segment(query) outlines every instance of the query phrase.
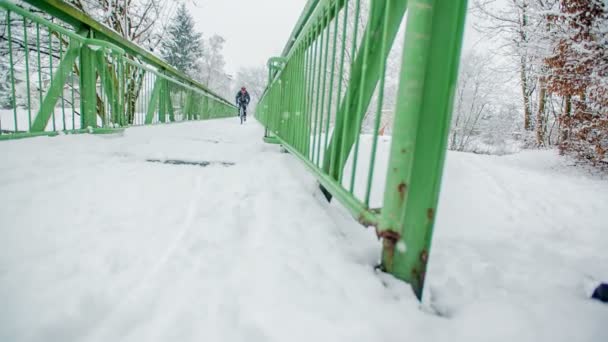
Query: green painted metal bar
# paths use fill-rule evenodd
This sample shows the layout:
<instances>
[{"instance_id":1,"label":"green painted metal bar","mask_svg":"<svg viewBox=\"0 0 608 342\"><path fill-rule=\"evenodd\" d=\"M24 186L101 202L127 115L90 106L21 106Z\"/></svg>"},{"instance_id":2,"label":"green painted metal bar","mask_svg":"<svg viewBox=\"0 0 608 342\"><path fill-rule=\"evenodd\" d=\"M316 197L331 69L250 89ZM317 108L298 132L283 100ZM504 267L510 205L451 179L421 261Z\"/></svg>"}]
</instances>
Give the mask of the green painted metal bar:
<instances>
[{"instance_id":1,"label":"green painted metal bar","mask_svg":"<svg viewBox=\"0 0 608 342\"><path fill-rule=\"evenodd\" d=\"M374 126L372 145L368 173L368 177L364 202L369 208L372 187L372 183L374 174L379 131L382 114L385 86L387 61L385 59L381 59L380 72L380 79L377 103L377 108ZM388 54L390 51L387 44L388 38L388 22L390 3L393 0L386 0L387 2L384 14L384 22L382 34L382 39L381 50L384 54Z\"/></svg>"},{"instance_id":2,"label":"green painted metal bar","mask_svg":"<svg viewBox=\"0 0 608 342\"><path fill-rule=\"evenodd\" d=\"M289 140L289 144L296 147L296 130L298 121L298 106L301 99L296 96L290 96L291 100L291 104L289 107L289 113L287 117L287 125ZM291 70L290 74L291 84L289 91L290 94L298 94L301 84L299 73L300 65L300 57L301 51L299 46L295 46L296 52L294 53L294 57L291 63Z\"/></svg>"},{"instance_id":3,"label":"green painted metal bar","mask_svg":"<svg viewBox=\"0 0 608 342\"><path fill-rule=\"evenodd\" d=\"M304 46L300 46L301 52L300 51L299 68L299 77L298 82L300 85L297 96L299 100L298 107L299 114L297 124L298 125L296 130L297 134L297 140L295 146L300 153L304 153L305 152L303 144L306 131L305 127L306 119L305 109L306 99L306 92L307 86L306 81L307 77L306 73L307 57L307 50Z\"/></svg>"},{"instance_id":4,"label":"green painted metal bar","mask_svg":"<svg viewBox=\"0 0 608 342\"><path fill-rule=\"evenodd\" d=\"M317 35L321 34L326 27L334 18L335 12L328 10L336 5L340 10L345 4L347 0L320 0L315 2L315 11L309 16L308 21L300 28L300 32L293 41L287 43L283 53L281 56L291 60L291 54L294 53L295 49L289 49L290 45L292 47L298 46L306 40L306 36L312 34L313 39L317 38ZM318 30L313 29L318 26Z\"/></svg>"},{"instance_id":5,"label":"green painted metal bar","mask_svg":"<svg viewBox=\"0 0 608 342\"><path fill-rule=\"evenodd\" d=\"M301 154L288 143L279 137L275 137L284 148L303 162L306 167L316 176L321 185L340 201L357 221L364 226L378 226L379 217L377 213L368 209L359 201L355 198L338 183L325 173L304 155Z\"/></svg>"},{"instance_id":6,"label":"green painted metal bar","mask_svg":"<svg viewBox=\"0 0 608 342\"><path fill-rule=\"evenodd\" d=\"M334 24L334 28L332 48L332 54L331 59L332 63L330 69L328 69L332 71L330 75L328 100L327 109L327 116L325 124L325 132L323 149L324 153L328 154L328 149L327 149L330 127L331 112L333 95L334 87L334 78L335 74L333 71L335 68L338 31L339 18L338 14L340 10L336 3L334 10L335 12L333 16ZM332 149L330 153L334 151ZM326 159L330 161L330 158Z\"/></svg>"},{"instance_id":7,"label":"green painted metal bar","mask_svg":"<svg viewBox=\"0 0 608 342\"><path fill-rule=\"evenodd\" d=\"M45 130L49 120L53 115L57 101L58 101L60 94L62 94L64 85L74 63L81 52L80 42L75 40L71 42L52 79L50 87L41 104L38 112L31 127L30 131L35 132L40 132ZM55 130L54 125L52 130Z\"/></svg>"},{"instance_id":8,"label":"green painted metal bar","mask_svg":"<svg viewBox=\"0 0 608 342\"><path fill-rule=\"evenodd\" d=\"M119 89L118 99L119 103L119 112L117 113L118 119L117 123L121 126L125 126L127 122L126 113L127 115L126 86L126 82L124 70L125 66L123 62L123 56L118 56L116 62L116 67L118 71L118 79L117 81Z\"/></svg>"},{"instance_id":9,"label":"green painted metal bar","mask_svg":"<svg viewBox=\"0 0 608 342\"><path fill-rule=\"evenodd\" d=\"M360 146L361 126L364 114L367 110L367 106L364 102L365 95L360 92L357 95L357 102L355 115L353 116L356 120L360 120L359 124L353 126L350 130L346 126L346 133L352 133L355 129L355 138L351 170L351 176L349 189L352 194L355 190L355 180L357 173L359 150ZM371 42L371 34L368 33L364 35L363 42L363 58L363 68L359 82L359 89L363 88L366 83L368 75L365 71L367 68ZM379 9L378 2L374 2L371 7L370 18L370 24L378 14ZM352 144L345 139L344 144L347 145ZM388 25L385 21L382 25ZM382 49L378 53L383 54ZM346 162L346 155L343 162ZM340 168L344 168L343 164Z\"/></svg>"},{"instance_id":10,"label":"green painted metal bar","mask_svg":"<svg viewBox=\"0 0 608 342\"><path fill-rule=\"evenodd\" d=\"M346 40L348 29L349 7L345 5L344 10L342 32L341 46L340 50L341 52L339 66L340 64L340 68L338 78L338 91L336 103L337 105L336 109L336 113L338 112L340 103L342 98L342 91L344 72L345 57L346 45ZM329 158L330 162L329 169L329 174L333 174L335 171L337 165L330 163L340 146L338 144L334 144L331 150L331 154ZM343 131L338 131L334 128L333 135L342 134ZM353 40L353 51L356 44L356 34ZM341 182L341 177L338 177L338 181Z\"/></svg>"},{"instance_id":11,"label":"green painted metal bar","mask_svg":"<svg viewBox=\"0 0 608 342\"><path fill-rule=\"evenodd\" d=\"M346 146L345 153L341 150L332 157L331 153L326 153L326 160L324 164L324 171L329 172L331 163L335 164L337 169L344 168L349 153L359 134L364 113L368 107L380 76L380 60L388 58L388 52L381 49L382 39L371 39L367 37L382 37L385 6L390 6L387 10L390 14L387 27L388 46L392 46L407 7L407 0L394 1L389 4L384 0L371 0L370 15L364 35L363 41L371 41L368 50L363 49L358 52L354 62L347 92L347 100L342 105L337 115L335 130L340 131L344 128L345 136L337 135L331 138L329 149L333 149L333 144ZM339 176L335 170L331 177L338 180ZM349 120L344 119L348 112ZM365 78L365 82L360 81Z\"/></svg>"},{"instance_id":12,"label":"green painted metal bar","mask_svg":"<svg viewBox=\"0 0 608 342\"><path fill-rule=\"evenodd\" d=\"M81 128L96 127L97 125L97 99L96 84L97 76L95 50L84 44L80 49L80 84L81 106Z\"/></svg>"},{"instance_id":13,"label":"green painted metal bar","mask_svg":"<svg viewBox=\"0 0 608 342\"><path fill-rule=\"evenodd\" d=\"M320 112L318 124L319 130L317 146L316 159L315 164L320 167L321 141L322 143L324 116L325 113L324 108L326 95L327 77L327 68L329 53L330 32L329 27L329 20L326 16L326 21L324 24L326 34L325 35L324 61L321 71L323 75L322 87L320 88L321 92ZM326 136L329 133L325 132ZM327 11L330 11L329 7Z\"/></svg>"},{"instance_id":14,"label":"green painted metal bar","mask_svg":"<svg viewBox=\"0 0 608 342\"><path fill-rule=\"evenodd\" d=\"M283 112L281 123L281 127L284 133L282 134L291 145L293 143L292 136L292 127L291 123L294 111L293 108L294 108L295 96L286 96L284 99L287 103L285 112ZM292 94L294 89L295 84L294 77L294 72L295 54L293 59L292 59L291 63L287 64L286 76L285 83L286 93Z\"/></svg>"},{"instance_id":15,"label":"green painted metal bar","mask_svg":"<svg viewBox=\"0 0 608 342\"><path fill-rule=\"evenodd\" d=\"M51 31L74 38L84 39L87 37L80 36L74 32L67 29L30 12L22 7L18 6L12 2L7 0L0 0L0 8L4 8L8 11L13 12L32 21L50 29ZM42 3L45 0L30 0L38 4ZM81 27L82 23L72 26L76 27Z\"/></svg>"},{"instance_id":16,"label":"green painted metal bar","mask_svg":"<svg viewBox=\"0 0 608 342\"><path fill-rule=\"evenodd\" d=\"M63 84L62 87L60 95L61 100L62 124L62 130L66 130L65 109L64 87L64 85ZM63 58L63 46L62 35L60 34L58 35L59 45L59 57L61 61ZM71 70L71 65L69 70L68 71L68 75Z\"/></svg>"},{"instance_id":17,"label":"green painted metal bar","mask_svg":"<svg viewBox=\"0 0 608 342\"><path fill-rule=\"evenodd\" d=\"M309 62L308 71L306 104L305 109L306 121L305 125L306 129L304 141L304 148L306 153L304 153L307 157L311 157L311 152L312 114L312 102L314 87L314 82L316 59L316 45L313 41L313 38L309 36L308 41L306 45L309 52Z\"/></svg>"},{"instance_id":18,"label":"green painted metal bar","mask_svg":"<svg viewBox=\"0 0 608 342\"><path fill-rule=\"evenodd\" d=\"M15 85L15 80L14 71L13 67L9 67L10 71L11 89L12 95L11 100L13 109L14 119L14 131L18 133L18 122L17 113ZM13 57L12 40L11 15L11 11L7 11L6 16L8 39L9 60L10 66L14 65Z\"/></svg>"},{"instance_id":19,"label":"green painted metal bar","mask_svg":"<svg viewBox=\"0 0 608 342\"><path fill-rule=\"evenodd\" d=\"M26 79L26 84L28 117L28 129L31 129L32 122L31 109L31 102L30 79L30 75L29 52L29 48L26 48L24 52L25 53ZM23 34L24 46L28 46L29 42L28 40L27 19L23 16Z\"/></svg>"},{"instance_id":20,"label":"green painted metal bar","mask_svg":"<svg viewBox=\"0 0 608 342\"><path fill-rule=\"evenodd\" d=\"M162 90L163 84L162 79L157 77L154 83L154 85L150 99L147 109L145 120L145 124L150 124L153 122L157 106L159 103L159 98Z\"/></svg>"},{"instance_id":21,"label":"green painted metal bar","mask_svg":"<svg viewBox=\"0 0 608 342\"><path fill-rule=\"evenodd\" d=\"M165 123L166 121L166 87L167 83L166 80L158 78L159 85L158 102L158 118L160 123Z\"/></svg>"},{"instance_id":22,"label":"green painted metal bar","mask_svg":"<svg viewBox=\"0 0 608 342\"><path fill-rule=\"evenodd\" d=\"M301 107L302 102L301 91L303 87L303 78L302 74L304 70L303 69L302 63L304 55L303 56L304 50L298 45L296 56L294 63L294 88L292 94L294 98L293 111L293 119L291 123L292 135L292 144L297 150L300 135L302 131L301 125L300 124L302 108Z\"/></svg>"},{"instance_id":23,"label":"green painted metal bar","mask_svg":"<svg viewBox=\"0 0 608 342\"><path fill-rule=\"evenodd\" d=\"M290 131L290 144L296 148L299 134L298 130L299 126L298 124L301 98L297 95L300 94L300 89L302 85L302 81L300 77L300 61L302 52L300 47L296 46L296 53L294 54L292 76L291 76L293 84L290 93L292 100L290 119L288 124Z\"/></svg>"},{"instance_id":24,"label":"green painted metal bar","mask_svg":"<svg viewBox=\"0 0 608 342\"><path fill-rule=\"evenodd\" d=\"M383 267L394 275L411 283L416 295L421 299L440 187L453 101L453 96L456 85L467 0L444 1L418 0L410 7L397 107L397 113L393 127L393 142L390 155L390 167L387 177L384 204L379 230L384 236Z\"/></svg>"},{"instance_id":25,"label":"green painted metal bar","mask_svg":"<svg viewBox=\"0 0 608 342\"><path fill-rule=\"evenodd\" d=\"M296 41L297 39L303 31L305 25L309 21L315 10L320 0L309 0L306 4L304 9L295 26L281 55L285 57L293 46L297 46ZM269 83L270 85L270 78Z\"/></svg>"},{"instance_id":26,"label":"green painted metal bar","mask_svg":"<svg viewBox=\"0 0 608 342\"><path fill-rule=\"evenodd\" d=\"M301 86L299 94L297 95L300 99L300 114L298 133L299 131L297 146L299 152L305 155L309 153L306 148L307 140L306 138L307 134L307 108L309 81L310 49L303 43L300 47L302 51L301 68Z\"/></svg>"},{"instance_id":27,"label":"green painted metal bar","mask_svg":"<svg viewBox=\"0 0 608 342\"><path fill-rule=\"evenodd\" d=\"M375 226L383 243L382 268L411 283L416 295L421 296L437 201L456 77L467 0L444 1L428 0L371 0L369 15L362 8L360 0L356 0L354 14L349 14L349 6L344 8L342 39L339 45L336 34L339 24L340 12L331 5L337 2L318 0L314 9L308 7L293 34L283 54L288 66L281 70L270 70L269 84L260 100L256 117L269 131L277 134L271 138L303 162L318 180L328 199L335 197L362 224ZM390 157L386 170L378 168L377 155L383 147L378 143L379 128L384 106L387 59L407 10L409 11L398 98L392 130ZM374 174L386 172L383 207L369 210L377 184ZM371 139L360 140L364 115L368 110L374 113ZM291 117L284 121L283 114L300 110L304 111L303 124ZM352 42L350 63L344 60L347 39ZM347 179L343 181L347 159L353 162ZM327 139L335 109L336 116L329 143L321 141ZM370 164L357 173L357 158ZM367 18L360 39L358 30L363 18ZM340 51L338 70L335 64L337 47ZM373 110L370 105L373 96L378 96ZM362 150L372 148L368 153L359 153L359 144ZM354 27L347 32L349 21ZM404 149L404 142L412 145ZM339 79L336 90L335 76ZM303 74L298 73L302 64Z\"/></svg>"},{"instance_id":28,"label":"green painted metal bar","mask_svg":"<svg viewBox=\"0 0 608 342\"><path fill-rule=\"evenodd\" d=\"M48 32L48 48L49 54L48 52L49 60L49 75L51 84L53 84L53 58L52 33L51 29L49 29ZM52 124L52 130L55 131L56 129L55 110L54 112L54 108L51 112ZM62 86L64 85L59 82L55 83L59 86L64 87Z\"/></svg>"},{"instance_id":29,"label":"green painted metal bar","mask_svg":"<svg viewBox=\"0 0 608 342\"><path fill-rule=\"evenodd\" d=\"M164 103L159 109L169 115L169 121L187 118L174 115L171 94L177 86L191 90L199 103L203 102L205 108L197 107L195 113L202 119L228 116L236 109L231 103L209 91L202 85L178 73L155 56L117 35L110 39L105 34L115 34L85 15L80 14L62 1L28 1L52 16L48 20L8 0L0 0L0 8L12 17L5 23L18 21L23 24L23 37L27 44L30 33L28 26L35 29L36 44L30 44L36 59L39 107L34 118L31 114L32 106L30 96L32 88L23 96L27 102L27 120L17 115L16 103L12 107L16 130L27 121L28 131L45 131L52 116L52 125L49 129L66 131L68 127L66 106L71 109L72 120L71 129L77 127L76 116L80 115L81 127L94 127L99 122L104 126L143 124L151 91L145 87L149 80L148 73L165 80L167 90L159 100ZM25 78L26 88L30 85L30 69L33 56L27 48L24 59L11 62L9 72L18 77L14 70L26 70L25 74L19 73ZM74 45L86 45L96 53L89 51L78 51L71 67L68 62L74 51L69 48ZM14 33L11 25L3 24L5 32L11 31L9 48L13 47ZM43 83L42 71L51 70L49 84ZM71 100L63 94L66 85L70 88ZM55 113L61 113L62 118L56 127ZM73 87L74 78L79 78L80 86ZM80 114L76 108L80 99ZM75 89L79 91L79 98L75 94ZM62 102L57 103L59 95ZM41 60L44 52L45 61ZM16 95L11 100L16 101ZM183 108L178 112L183 113Z\"/></svg>"},{"instance_id":30,"label":"green painted metal bar","mask_svg":"<svg viewBox=\"0 0 608 342\"><path fill-rule=\"evenodd\" d=\"M190 89L187 93L185 101L184 112L185 112L188 119L189 120L195 119L196 117L197 116L192 113L192 103L193 101L192 96L192 92Z\"/></svg>"},{"instance_id":31,"label":"green painted metal bar","mask_svg":"<svg viewBox=\"0 0 608 342\"><path fill-rule=\"evenodd\" d=\"M173 77L184 80L187 83L198 88L207 93L218 101L226 103L226 105L232 106L232 103L224 99L220 96L210 90L202 84L193 80L170 65L157 56L132 42L125 39L120 35L64 1L60 0L22 0L29 4L75 27L88 27L93 32L96 39L106 41L120 47L130 54L138 57L150 64L155 65L164 70Z\"/></svg>"},{"instance_id":32,"label":"green painted metal bar","mask_svg":"<svg viewBox=\"0 0 608 342\"><path fill-rule=\"evenodd\" d=\"M118 120L118 112L120 111L118 88L118 80L113 69L112 71L107 60L106 59L106 53L102 50L98 50L96 53L97 70L100 77L100 82L110 104L110 109L112 113L111 118L112 123L116 123ZM106 120L110 119L107 115Z\"/></svg>"},{"instance_id":33,"label":"green painted metal bar","mask_svg":"<svg viewBox=\"0 0 608 342\"><path fill-rule=\"evenodd\" d=\"M350 111L346 111L340 116L340 108L339 106L336 117L334 132L341 135L331 138L336 141L332 145L337 152L330 156L330 171L333 165L334 173L330 173L331 175L338 174L337 180L342 184L344 171L344 165L342 164L338 165L337 160L338 152L342 155L348 155L345 136L346 135L347 125L344 124L345 121L349 121L352 115ZM350 56L357 56L357 40L359 32L358 25L355 25L354 29ZM354 99L353 98L356 94L347 90L344 100L344 103L353 103ZM360 16L360 4L361 0L356 0L355 15L355 22L358 23ZM354 73L355 63L351 63L349 77L351 80Z\"/></svg>"},{"instance_id":34,"label":"green painted metal bar","mask_svg":"<svg viewBox=\"0 0 608 342\"><path fill-rule=\"evenodd\" d=\"M313 96L315 103L313 125L314 125L313 132L312 154L311 159L313 162L317 159L315 158L317 149L317 134L320 133L318 128L319 108L320 91L321 85L320 86L321 81L322 65L324 36L321 33L317 39L318 48L317 46L317 63L315 64L315 68L317 71L316 85L314 88L315 92Z\"/></svg>"},{"instance_id":35,"label":"green painted metal bar","mask_svg":"<svg viewBox=\"0 0 608 342\"><path fill-rule=\"evenodd\" d=\"M76 129L75 124L75 115L76 110L75 103L74 76L75 74L73 70L72 72L72 77L70 77L71 92L72 112L72 130Z\"/></svg>"},{"instance_id":36,"label":"green painted metal bar","mask_svg":"<svg viewBox=\"0 0 608 342\"><path fill-rule=\"evenodd\" d=\"M37 71L38 77L38 85L39 101L39 105L42 104L43 100L42 93L43 93L42 86L42 75L41 77L42 71L41 57L40 50L40 25L37 21L36 24L36 43L37 59L38 73ZM31 126L30 129L31 131Z\"/></svg>"},{"instance_id":37,"label":"green painted metal bar","mask_svg":"<svg viewBox=\"0 0 608 342\"><path fill-rule=\"evenodd\" d=\"M165 87L167 95L165 102L167 107L167 109L166 110L169 116L169 122L175 122L175 114L172 100L171 95L171 84L167 81L165 79L166 84Z\"/></svg>"}]
</instances>

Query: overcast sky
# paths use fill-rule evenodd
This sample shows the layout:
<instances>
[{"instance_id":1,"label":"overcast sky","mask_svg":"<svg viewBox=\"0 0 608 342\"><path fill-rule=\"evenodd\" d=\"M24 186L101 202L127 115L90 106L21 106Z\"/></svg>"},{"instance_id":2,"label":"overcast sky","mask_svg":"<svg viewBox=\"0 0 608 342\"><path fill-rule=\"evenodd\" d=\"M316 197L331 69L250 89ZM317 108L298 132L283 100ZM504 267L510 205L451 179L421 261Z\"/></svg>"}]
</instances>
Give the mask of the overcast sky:
<instances>
[{"instance_id":1,"label":"overcast sky","mask_svg":"<svg viewBox=\"0 0 608 342\"><path fill-rule=\"evenodd\" d=\"M219 34L226 39L224 54L226 61L226 72L233 75L241 66L254 66L265 65L268 58L280 54L287 41L292 30L307 0L191 0L188 6L199 30L207 38L214 34Z\"/></svg>"},{"instance_id":2,"label":"overcast sky","mask_svg":"<svg viewBox=\"0 0 608 342\"><path fill-rule=\"evenodd\" d=\"M188 0L187 4L196 23L196 27L207 38L214 34L219 34L225 38L224 54L226 61L226 72L234 76L239 67L265 65L268 58L280 54L305 5L308 0ZM479 47L479 35L471 29L471 22L474 16L468 15L468 20L463 54L476 45Z\"/></svg>"}]
</instances>

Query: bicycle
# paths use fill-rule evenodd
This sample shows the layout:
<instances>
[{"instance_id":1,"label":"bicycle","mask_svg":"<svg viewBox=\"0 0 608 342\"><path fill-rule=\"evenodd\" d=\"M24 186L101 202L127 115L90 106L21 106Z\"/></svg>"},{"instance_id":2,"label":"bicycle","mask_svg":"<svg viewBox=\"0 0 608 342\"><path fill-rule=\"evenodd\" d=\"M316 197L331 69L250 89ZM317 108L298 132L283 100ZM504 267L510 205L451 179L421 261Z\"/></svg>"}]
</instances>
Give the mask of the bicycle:
<instances>
[{"instance_id":1,"label":"bicycle","mask_svg":"<svg viewBox=\"0 0 608 342\"><path fill-rule=\"evenodd\" d=\"M242 104L240 105L239 106L239 113L240 123L243 124L244 120L246 123L246 106Z\"/></svg>"}]
</instances>

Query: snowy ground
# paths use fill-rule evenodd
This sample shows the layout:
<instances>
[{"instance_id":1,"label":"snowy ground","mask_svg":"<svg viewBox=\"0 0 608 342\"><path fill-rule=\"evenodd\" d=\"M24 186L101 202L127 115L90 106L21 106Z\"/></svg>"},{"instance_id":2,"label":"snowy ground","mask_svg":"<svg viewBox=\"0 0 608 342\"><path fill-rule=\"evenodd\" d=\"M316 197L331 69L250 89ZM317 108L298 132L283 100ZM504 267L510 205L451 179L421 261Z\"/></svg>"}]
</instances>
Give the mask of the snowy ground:
<instances>
[{"instance_id":1,"label":"snowy ground","mask_svg":"<svg viewBox=\"0 0 608 342\"><path fill-rule=\"evenodd\" d=\"M33 108L30 110L22 108L17 108L16 112L12 109L0 109L0 130L7 131L15 131L15 113L16 115L17 125L17 130L23 132L29 131L30 123L34 123L39 108ZM56 131L80 129L80 118L79 114L73 113L72 108L67 106L63 109L59 107L55 108L54 113L50 117L45 130L50 131L56 130ZM101 124L101 120L98 118L98 124Z\"/></svg>"},{"instance_id":2,"label":"snowy ground","mask_svg":"<svg viewBox=\"0 0 608 342\"><path fill-rule=\"evenodd\" d=\"M35 119L39 108L33 108L29 110L22 108L18 108L16 112L12 109L0 109L0 131L11 132L15 132L15 116L17 123L17 131L24 132L28 132L31 124ZM71 107L66 106L66 108L56 107L47 124L45 131L56 131L77 130L81 128L80 115L77 111L73 113ZM144 125L146 113L139 111L135 113L133 125ZM109 122L104 125L102 118L97 117L97 124L99 127L104 126L108 126L113 123ZM175 121L181 121L185 118L182 114L176 111L175 116ZM155 112L152 123L159 123L159 112Z\"/></svg>"},{"instance_id":3,"label":"snowy ground","mask_svg":"<svg viewBox=\"0 0 608 342\"><path fill-rule=\"evenodd\" d=\"M449 153L431 259L425 302L421 307L405 284L373 271L380 247L372 232L361 229L334 203L328 207L316 190L315 181L298 161L275 146L262 144L262 128L253 122L241 127L234 119L128 129L123 135L83 135L0 142L0 341L531 341L608 341L608 305L586 299L582 284L585 276L608 279L608 182L569 166L550 151L521 153L503 157ZM151 163L145 159L209 161L208 167Z\"/></svg>"}]
</instances>

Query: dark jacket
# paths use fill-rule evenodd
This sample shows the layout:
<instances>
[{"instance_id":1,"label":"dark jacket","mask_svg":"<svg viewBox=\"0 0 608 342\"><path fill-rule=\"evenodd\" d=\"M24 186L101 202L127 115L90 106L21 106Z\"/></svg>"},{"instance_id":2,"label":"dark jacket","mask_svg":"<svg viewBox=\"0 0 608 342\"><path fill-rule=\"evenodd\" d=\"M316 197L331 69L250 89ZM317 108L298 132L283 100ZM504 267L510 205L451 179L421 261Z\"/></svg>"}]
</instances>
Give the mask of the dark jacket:
<instances>
[{"instance_id":1,"label":"dark jacket","mask_svg":"<svg viewBox=\"0 0 608 342\"><path fill-rule=\"evenodd\" d=\"M250 100L250 96L248 92L246 91L243 93L242 91L238 91L237 95L236 96L236 103L237 105L246 106L249 104Z\"/></svg>"}]
</instances>

